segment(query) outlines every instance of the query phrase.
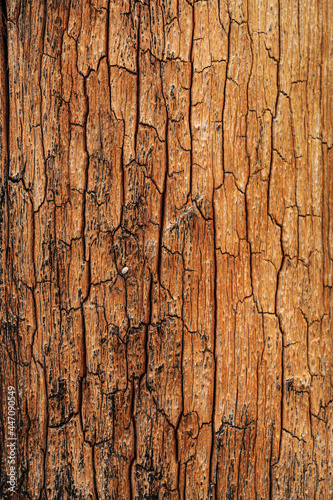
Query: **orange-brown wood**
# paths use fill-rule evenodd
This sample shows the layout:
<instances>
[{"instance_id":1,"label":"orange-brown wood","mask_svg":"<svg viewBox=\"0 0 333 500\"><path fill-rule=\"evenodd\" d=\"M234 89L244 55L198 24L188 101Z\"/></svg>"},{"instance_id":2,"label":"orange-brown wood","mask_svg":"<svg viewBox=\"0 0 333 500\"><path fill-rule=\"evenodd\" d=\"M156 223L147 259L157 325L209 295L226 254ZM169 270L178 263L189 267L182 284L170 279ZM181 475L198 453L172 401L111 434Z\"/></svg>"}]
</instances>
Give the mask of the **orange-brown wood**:
<instances>
[{"instance_id":1,"label":"orange-brown wood","mask_svg":"<svg viewBox=\"0 0 333 500\"><path fill-rule=\"evenodd\" d=\"M1 2L0 81L0 159L1 411L1 498L58 499L161 499L176 500L333 499L332 291L333 271L333 13L331 0L247 0L9 0ZM8 387L15 387L15 494L8 491L9 426Z\"/></svg>"}]
</instances>

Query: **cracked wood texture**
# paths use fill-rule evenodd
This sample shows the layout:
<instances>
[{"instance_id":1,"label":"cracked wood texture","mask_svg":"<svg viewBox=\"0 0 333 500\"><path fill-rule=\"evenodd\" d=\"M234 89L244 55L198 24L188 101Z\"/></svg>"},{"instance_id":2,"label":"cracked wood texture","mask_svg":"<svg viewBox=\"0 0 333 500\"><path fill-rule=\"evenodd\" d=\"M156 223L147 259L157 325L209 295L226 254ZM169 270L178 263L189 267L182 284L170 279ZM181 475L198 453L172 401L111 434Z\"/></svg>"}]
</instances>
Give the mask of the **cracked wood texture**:
<instances>
[{"instance_id":1,"label":"cracked wood texture","mask_svg":"<svg viewBox=\"0 0 333 500\"><path fill-rule=\"evenodd\" d=\"M332 0L140 0L9 0L1 2L0 88L1 206L1 498L9 498L6 483L7 386L15 386L17 397L17 494L18 499L215 499L333 499L332 289L333 271L333 7Z\"/></svg>"}]
</instances>

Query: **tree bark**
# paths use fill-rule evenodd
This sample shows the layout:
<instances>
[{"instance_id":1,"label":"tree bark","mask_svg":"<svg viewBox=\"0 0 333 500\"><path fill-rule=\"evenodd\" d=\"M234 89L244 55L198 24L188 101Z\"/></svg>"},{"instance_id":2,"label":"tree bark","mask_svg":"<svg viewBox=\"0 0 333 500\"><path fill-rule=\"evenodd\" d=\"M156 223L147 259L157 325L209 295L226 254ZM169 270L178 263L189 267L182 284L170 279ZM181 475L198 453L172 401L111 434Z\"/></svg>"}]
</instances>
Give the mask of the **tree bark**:
<instances>
[{"instance_id":1,"label":"tree bark","mask_svg":"<svg viewBox=\"0 0 333 500\"><path fill-rule=\"evenodd\" d=\"M1 332L1 498L58 499L333 499L332 289L333 273L333 12L331 0L247 0L9 0L1 2L0 86ZM9 492L9 461L12 442L15 449L15 493ZM15 413L15 427L9 425L11 411Z\"/></svg>"}]
</instances>

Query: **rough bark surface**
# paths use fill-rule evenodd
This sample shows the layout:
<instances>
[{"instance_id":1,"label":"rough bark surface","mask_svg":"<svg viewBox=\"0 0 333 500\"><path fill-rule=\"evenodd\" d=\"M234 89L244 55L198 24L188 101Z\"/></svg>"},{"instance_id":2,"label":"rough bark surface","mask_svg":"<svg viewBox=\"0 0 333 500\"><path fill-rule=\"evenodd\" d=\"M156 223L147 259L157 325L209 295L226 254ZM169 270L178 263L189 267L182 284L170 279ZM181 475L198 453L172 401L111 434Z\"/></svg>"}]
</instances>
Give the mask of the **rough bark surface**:
<instances>
[{"instance_id":1,"label":"rough bark surface","mask_svg":"<svg viewBox=\"0 0 333 500\"><path fill-rule=\"evenodd\" d=\"M333 499L332 289L333 273L333 7L332 0L140 0L2 0L0 57L1 351L1 498L8 498L6 479L7 386L15 386L17 396L17 498L42 499Z\"/></svg>"}]
</instances>

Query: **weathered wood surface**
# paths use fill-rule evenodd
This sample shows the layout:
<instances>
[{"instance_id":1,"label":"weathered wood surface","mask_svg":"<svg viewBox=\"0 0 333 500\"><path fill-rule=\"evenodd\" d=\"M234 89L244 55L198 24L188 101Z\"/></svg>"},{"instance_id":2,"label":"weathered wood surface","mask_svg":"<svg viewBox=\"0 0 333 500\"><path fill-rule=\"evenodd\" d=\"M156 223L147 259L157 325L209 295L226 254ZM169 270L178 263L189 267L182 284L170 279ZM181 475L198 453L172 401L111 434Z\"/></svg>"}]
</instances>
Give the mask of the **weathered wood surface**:
<instances>
[{"instance_id":1,"label":"weathered wood surface","mask_svg":"<svg viewBox=\"0 0 333 500\"><path fill-rule=\"evenodd\" d=\"M0 49L1 245L1 369L2 390L1 421L1 498L6 498L6 392L9 384L17 389L17 478L19 499L329 499L333 498L332 292L333 266L333 7L331 0L248 0L141 0L9 0L2 3L2 34Z\"/></svg>"}]
</instances>

